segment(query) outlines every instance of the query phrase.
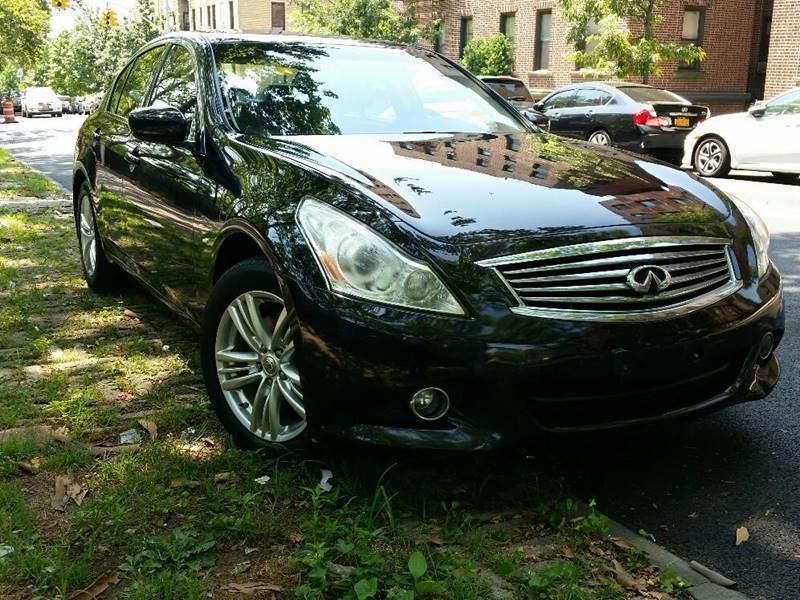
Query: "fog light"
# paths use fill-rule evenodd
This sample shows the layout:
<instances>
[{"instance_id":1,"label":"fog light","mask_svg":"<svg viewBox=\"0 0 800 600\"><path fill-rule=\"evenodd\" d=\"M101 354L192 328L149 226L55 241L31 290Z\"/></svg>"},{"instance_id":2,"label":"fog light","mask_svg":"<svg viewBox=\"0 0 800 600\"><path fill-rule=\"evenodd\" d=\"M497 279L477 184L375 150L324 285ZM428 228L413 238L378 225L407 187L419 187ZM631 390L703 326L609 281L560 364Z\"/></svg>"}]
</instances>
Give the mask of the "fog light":
<instances>
[{"instance_id":1,"label":"fog light","mask_svg":"<svg viewBox=\"0 0 800 600\"><path fill-rule=\"evenodd\" d=\"M426 421L434 421L440 419L448 412L450 405L449 397L441 388L429 387L420 390L413 395L410 404L410 408L413 414L420 419Z\"/></svg>"},{"instance_id":2,"label":"fog light","mask_svg":"<svg viewBox=\"0 0 800 600\"><path fill-rule=\"evenodd\" d=\"M772 332L768 332L763 336L759 345L758 352L758 356L761 361L766 361L771 355L774 349L774 336Z\"/></svg>"}]
</instances>

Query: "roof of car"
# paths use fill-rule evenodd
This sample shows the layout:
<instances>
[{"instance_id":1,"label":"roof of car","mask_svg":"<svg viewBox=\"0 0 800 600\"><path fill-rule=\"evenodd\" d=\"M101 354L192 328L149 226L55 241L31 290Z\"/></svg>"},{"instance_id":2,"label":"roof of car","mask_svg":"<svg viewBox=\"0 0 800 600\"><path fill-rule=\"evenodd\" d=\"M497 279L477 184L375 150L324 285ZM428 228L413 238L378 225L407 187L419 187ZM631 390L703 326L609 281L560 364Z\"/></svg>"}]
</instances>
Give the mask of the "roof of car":
<instances>
[{"instance_id":1,"label":"roof of car","mask_svg":"<svg viewBox=\"0 0 800 600\"><path fill-rule=\"evenodd\" d=\"M380 47L403 47L407 45L398 43L373 40L366 40L335 36L328 36L316 34L310 35L299 33L258 34L254 33L206 32L182 32L170 32L158 38L153 42L166 41L172 39L181 39L198 42L213 43L239 41L254 43L292 43L314 45L326 45Z\"/></svg>"},{"instance_id":2,"label":"roof of car","mask_svg":"<svg viewBox=\"0 0 800 600\"><path fill-rule=\"evenodd\" d=\"M501 75L497 76L485 75L481 75L478 79L484 80L501 81L505 81L522 82L523 80L517 77Z\"/></svg>"}]
</instances>

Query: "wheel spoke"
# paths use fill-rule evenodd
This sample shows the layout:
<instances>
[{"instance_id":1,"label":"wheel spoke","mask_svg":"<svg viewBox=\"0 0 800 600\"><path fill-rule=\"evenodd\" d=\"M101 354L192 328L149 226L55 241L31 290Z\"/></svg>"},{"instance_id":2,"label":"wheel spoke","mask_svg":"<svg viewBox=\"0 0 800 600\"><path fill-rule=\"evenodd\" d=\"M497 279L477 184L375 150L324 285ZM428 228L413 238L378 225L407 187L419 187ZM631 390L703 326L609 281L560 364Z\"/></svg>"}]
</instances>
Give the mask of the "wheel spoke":
<instances>
[{"instance_id":1,"label":"wheel spoke","mask_svg":"<svg viewBox=\"0 0 800 600\"><path fill-rule=\"evenodd\" d=\"M306 418L306 412L302 402L302 394L297 390L287 381L283 380L279 380L278 384L286 401L299 416L304 419Z\"/></svg>"},{"instance_id":2,"label":"wheel spoke","mask_svg":"<svg viewBox=\"0 0 800 600\"><path fill-rule=\"evenodd\" d=\"M250 416L250 431L255 432L260 428L264 417L263 413L265 412L267 393L270 386L269 380L265 377L262 381L257 390L254 399Z\"/></svg>"},{"instance_id":3,"label":"wheel spoke","mask_svg":"<svg viewBox=\"0 0 800 600\"><path fill-rule=\"evenodd\" d=\"M249 323L255 335L255 336L264 348L269 348L272 342L271 336L265 329L262 316L258 309L255 298L250 293L246 297L246 302L249 319Z\"/></svg>"},{"instance_id":4,"label":"wheel spoke","mask_svg":"<svg viewBox=\"0 0 800 600\"><path fill-rule=\"evenodd\" d=\"M233 378L224 380L221 385L223 390L230 391L238 389L262 379L264 375L260 372L248 374L237 378Z\"/></svg>"},{"instance_id":5,"label":"wheel spoke","mask_svg":"<svg viewBox=\"0 0 800 600\"><path fill-rule=\"evenodd\" d=\"M258 354L254 352L241 352L229 350L221 350L216 353L216 357L219 361L240 363L249 364L254 364L258 362L259 358Z\"/></svg>"},{"instance_id":6,"label":"wheel spoke","mask_svg":"<svg viewBox=\"0 0 800 600\"><path fill-rule=\"evenodd\" d=\"M277 378L272 383L269 394L268 403L268 417L270 438L275 441L280 433L281 429L280 416L280 409L282 393Z\"/></svg>"},{"instance_id":7,"label":"wheel spoke","mask_svg":"<svg viewBox=\"0 0 800 600\"><path fill-rule=\"evenodd\" d=\"M276 349L278 343L283 341L283 330L286 326L288 321L288 311L284 308L280 314L273 330L272 341L270 346L270 350Z\"/></svg>"},{"instance_id":8,"label":"wheel spoke","mask_svg":"<svg viewBox=\"0 0 800 600\"><path fill-rule=\"evenodd\" d=\"M293 384L300 385L300 376L298 371L296 367L291 363L286 363L281 365L281 371Z\"/></svg>"},{"instance_id":9,"label":"wheel spoke","mask_svg":"<svg viewBox=\"0 0 800 600\"><path fill-rule=\"evenodd\" d=\"M252 329L249 325L248 318L240 300L238 300L228 307L228 313L232 321L240 336L251 349L258 352L260 348L260 344L252 331Z\"/></svg>"}]
</instances>

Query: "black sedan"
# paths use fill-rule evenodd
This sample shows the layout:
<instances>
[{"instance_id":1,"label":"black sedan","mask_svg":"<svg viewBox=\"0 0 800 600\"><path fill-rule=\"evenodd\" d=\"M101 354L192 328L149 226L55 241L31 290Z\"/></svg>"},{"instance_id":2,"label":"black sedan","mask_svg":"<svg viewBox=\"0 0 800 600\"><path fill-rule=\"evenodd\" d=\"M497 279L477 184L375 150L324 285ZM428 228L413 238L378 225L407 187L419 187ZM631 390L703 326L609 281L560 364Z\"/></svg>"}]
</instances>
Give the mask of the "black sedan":
<instances>
[{"instance_id":1,"label":"black sedan","mask_svg":"<svg viewBox=\"0 0 800 600\"><path fill-rule=\"evenodd\" d=\"M632 83L606 83L594 82L567 86L553 92L536 105L536 109L542 111L550 120L550 130L557 134L586 140L601 145L613 145L628 150L645 153L676 162L682 158L684 141L687 134L710 115L707 107L693 105L687 100L669 91Z\"/></svg>"},{"instance_id":2,"label":"black sedan","mask_svg":"<svg viewBox=\"0 0 800 600\"><path fill-rule=\"evenodd\" d=\"M211 402L225 425L244 446L299 444L323 433L358 441L416 447L480 449L543 432L570 432L610 428L699 413L768 395L780 376L774 351L784 332L781 278L767 256L768 234L756 214L689 174L627 154L539 132L471 75L441 55L420 48L343 40L280 36L171 34L148 44L133 57L78 134L74 175L74 210L84 276L92 290L113 290L121 268L200 330L202 367Z\"/></svg>"},{"instance_id":3,"label":"black sedan","mask_svg":"<svg viewBox=\"0 0 800 600\"><path fill-rule=\"evenodd\" d=\"M480 78L488 87L514 106L518 110L529 120L539 127L545 130L549 130L549 120L545 115L535 108L535 102L529 90L522 80L514 77L506 76L481 76Z\"/></svg>"}]
</instances>

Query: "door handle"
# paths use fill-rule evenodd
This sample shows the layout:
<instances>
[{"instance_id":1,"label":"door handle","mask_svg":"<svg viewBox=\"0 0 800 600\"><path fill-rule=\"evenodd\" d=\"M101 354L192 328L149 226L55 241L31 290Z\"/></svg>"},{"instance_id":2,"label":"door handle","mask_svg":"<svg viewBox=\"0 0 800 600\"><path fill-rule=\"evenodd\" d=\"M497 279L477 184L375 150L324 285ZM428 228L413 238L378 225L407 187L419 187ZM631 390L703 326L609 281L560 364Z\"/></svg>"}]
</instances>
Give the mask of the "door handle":
<instances>
[{"instance_id":1,"label":"door handle","mask_svg":"<svg viewBox=\"0 0 800 600\"><path fill-rule=\"evenodd\" d=\"M558 118L560 115L560 113L558 112L551 112L549 116L556 118Z\"/></svg>"},{"instance_id":2,"label":"door handle","mask_svg":"<svg viewBox=\"0 0 800 600\"><path fill-rule=\"evenodd\" d=\"M586 116L590 116L594 114L594 110L588 109L585 113Z\"/></svg>"}]
</instances>

